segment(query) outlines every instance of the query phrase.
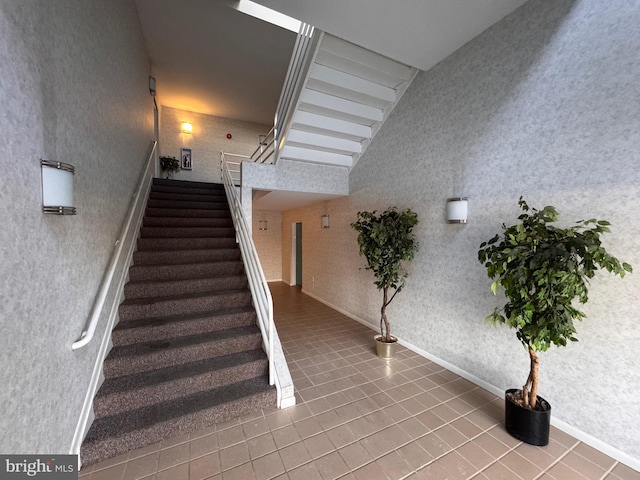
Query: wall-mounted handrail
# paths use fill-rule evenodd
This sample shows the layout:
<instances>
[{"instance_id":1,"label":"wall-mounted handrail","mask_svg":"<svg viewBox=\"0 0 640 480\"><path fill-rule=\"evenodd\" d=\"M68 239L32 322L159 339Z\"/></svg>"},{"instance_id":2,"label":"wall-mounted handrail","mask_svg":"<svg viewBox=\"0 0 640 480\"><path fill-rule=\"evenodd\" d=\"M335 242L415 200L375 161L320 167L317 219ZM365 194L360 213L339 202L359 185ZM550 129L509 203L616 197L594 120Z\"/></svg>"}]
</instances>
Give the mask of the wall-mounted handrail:
<instances>
[{"instance_id":1,"label":"wall-mounted handrail","mask_svg":"<svg viewBox=\"0 0 640 480\"><path fill-rule=\"evenodd\" d=\"M275 385L274 358L274 334L273 301L252 237L250 228L243 213L239 195L237 191L237 181L233 178L230 165L240 165L236 162L230 162L226 160L226 155L223 151L221 157L222 179L231 211L233 221L244 264L258 319L258 325L262 335L266 353L269 361L269 385Z\"/></svg>"},{"instance_id":2,"label":"wall-mounted handrail","mask_svg":"<svg viewBox=\"0 0 640 480\"><path fill-rule=\"evenodd\" d=\"M157 146L157 141L153 141L150 154L141 174L137 185L134 199L125 222L121 230L121 234L115 243L116 247L113 253L108 267L105 273L96 298L87 327L83 331L78 340L73 343L71 347L74 350L79 349L90 343L93 338L100 317L108 294L111 283L121 256L125 240L129 234L134 216L135 208L139 201L144 187L145 179L149 176L151 169L155 167L154 163L155 153Z\"/></svg>"}]
</instances>

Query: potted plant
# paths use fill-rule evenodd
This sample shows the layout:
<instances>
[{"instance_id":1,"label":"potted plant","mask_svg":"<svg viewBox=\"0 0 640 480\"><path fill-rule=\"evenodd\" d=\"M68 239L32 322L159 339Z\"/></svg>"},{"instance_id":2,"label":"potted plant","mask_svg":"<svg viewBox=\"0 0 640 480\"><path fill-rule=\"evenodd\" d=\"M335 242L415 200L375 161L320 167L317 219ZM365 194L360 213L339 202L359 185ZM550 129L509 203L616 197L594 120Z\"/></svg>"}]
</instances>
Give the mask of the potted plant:
<instances>
[{"instance_id":1,"label":"potted plant","mask_svg":"<svg viewBox=\"0 0 640 480\"><path fill-rule=\"evenodd\" d=\"M160 159L160 165L163 171L167 172L166 178L171 178L173 172L180 170L180 164L179 160L174 157L162 156Z\"/></svg>"},{"instance_id":2,"label":"potted plant","mask_svg":"<svg viewBox=\"0 0 640 480\"><path fill-rule=\"evenodd\" d=\"M551 225L558 217L556 209L549 205L540 210L532 208L520 197L519 205L523 212L518 218L520 222L507 228L503 223L503 233L480 245L478 260L486 267L488 276L494 280L490 288L494 294L502 287L508 302L500 309L496 308L485 320L493 324L505 324L516 330L516 336L528 352L530 360L529 374L522 389L507 389L505 399L505 422L507 431L516 438L534 445L548 445L550 414L550 404L537 395L538 390L539 352L545 352L551 345L566 346L567 341L576 341L574 321L583 319L586 315L575 307L575 301L583 304L587 302L589 281L600 267L622 277L633 268L609 254L601 244L600 236L609 231L609 222L595 219L580 221L565 229Z\"/></svg>"},{"instance_id":3,"label":"potted plant","mask_svg":"<svg viewBox=\"0 0 640 480\"><path fill-rule=\"evenodd\" d=\"M357 239L360 255L365 257L367 262L365 269L372 271L375 277L374 285L383 292L380 323L380 335L375 336L378 356L391 359L394 355L397 338L391 335L389 320L386 313L386 309L403 287L408 274L403 268L403 262L411 260L417 250L418 244L412 230L418 222L417 214L409 209L400 212L394 206L379 214L375 210L371 212L358 212L356 221L350 225L359 233Z\"/></svg>"}]
</instances>

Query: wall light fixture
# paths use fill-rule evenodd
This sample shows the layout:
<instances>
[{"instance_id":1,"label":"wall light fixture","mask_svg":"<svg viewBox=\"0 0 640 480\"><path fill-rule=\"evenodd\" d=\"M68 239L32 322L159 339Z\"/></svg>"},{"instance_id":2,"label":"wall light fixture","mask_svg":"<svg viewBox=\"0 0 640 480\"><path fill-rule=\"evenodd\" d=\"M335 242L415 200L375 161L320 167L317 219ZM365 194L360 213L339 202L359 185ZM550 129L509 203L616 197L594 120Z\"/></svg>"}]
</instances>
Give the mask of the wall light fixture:
<instances>
[{"instance_id":1,"label":"wall light fixture","mask_svg":"<svg viewBox=\"0 0 640 480\"><path fill-rule=\"evenodd\" d=\"M321 216L321 228L329 228L329 215L327 214Z\"/></svg>"},{"instance_id":2,"label":"wall light fixture","mask_svg":"<svg viewBox=\"0 0 640 480\"><path fill-rule=\"evenodd\" d=\"M181 132L187 134L191 134L192 132L192 124L189 122L182 122L181 125Z\"/></svg>"},{"instance_id":3,"label":"wall light fixture","mask_svg":"<svg viewBox=\"0 0 640 480\"><path fill-rule=\"evenodd\" d=\"M447 223L454 224L467 224L467 197L455 197L447 199L447 207L446 211L447 215Z\"/></svg>"},{"instance_id":4,"label":"wall light fixture","mask_svg":"<svg viewBox=\"0 0 640 480\"><path fill-rule=\"evenodd\" d=\"M43 213L49 214L68 215L76 215L76 210L74 205L73 192L73 177L75 173L74 166L64 163L40 159L41 168L43 200Z\"/></svg>"}]
</instances>

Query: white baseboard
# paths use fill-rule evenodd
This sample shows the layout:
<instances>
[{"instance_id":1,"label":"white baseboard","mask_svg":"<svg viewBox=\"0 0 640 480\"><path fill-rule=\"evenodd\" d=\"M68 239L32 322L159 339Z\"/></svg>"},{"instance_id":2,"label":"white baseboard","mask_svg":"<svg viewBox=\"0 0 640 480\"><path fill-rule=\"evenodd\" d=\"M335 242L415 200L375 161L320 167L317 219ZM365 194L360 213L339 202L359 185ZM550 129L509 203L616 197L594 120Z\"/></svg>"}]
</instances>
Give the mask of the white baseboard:
<instances>
[{"instance_id":1,"label":"white baseboard","mask_svg":"<svg viewBox=\"0 0 640 480\"><path fill-rule=\"evenodd\" d=\"M574 437L580 441L594 448L637 471L640 471L640 460L604 442L597 438L578 429L567 423L552 416L551 420L551 424L560 430ZM488 391L500 397L504 396L505 390L487 382L464 370L400 338L397 342L418 354ZM375 329L374 325L311 293L303 289L303 293L326 305L348 317L370 328Z\"/></svg>"}]
</instances>

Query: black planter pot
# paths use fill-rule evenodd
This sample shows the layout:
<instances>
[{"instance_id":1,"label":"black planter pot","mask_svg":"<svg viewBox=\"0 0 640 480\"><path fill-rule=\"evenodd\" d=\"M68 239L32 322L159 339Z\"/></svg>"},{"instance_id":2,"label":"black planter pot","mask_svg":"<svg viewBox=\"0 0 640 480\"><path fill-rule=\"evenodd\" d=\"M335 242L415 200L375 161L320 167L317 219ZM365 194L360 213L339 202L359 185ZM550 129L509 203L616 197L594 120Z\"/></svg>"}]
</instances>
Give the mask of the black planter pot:
<instances>
[{"instance_id":1,"label":"black planter pot","mask_svg":"<svg viewBox=\"0 0 640 480\"><path fill-rule=\"evenodd\" d=\"M521 391L518 389L508 389L505 394L505 425L507 432L516 438L526 443L537 446L546 446L549 442L549 438L551 411L551 407L549 403L540 396L537 397L537 402L544 407L544 410L530 410L519 405L510 399L510 394L516 395Z\"/></svg>"}]
</instances>

